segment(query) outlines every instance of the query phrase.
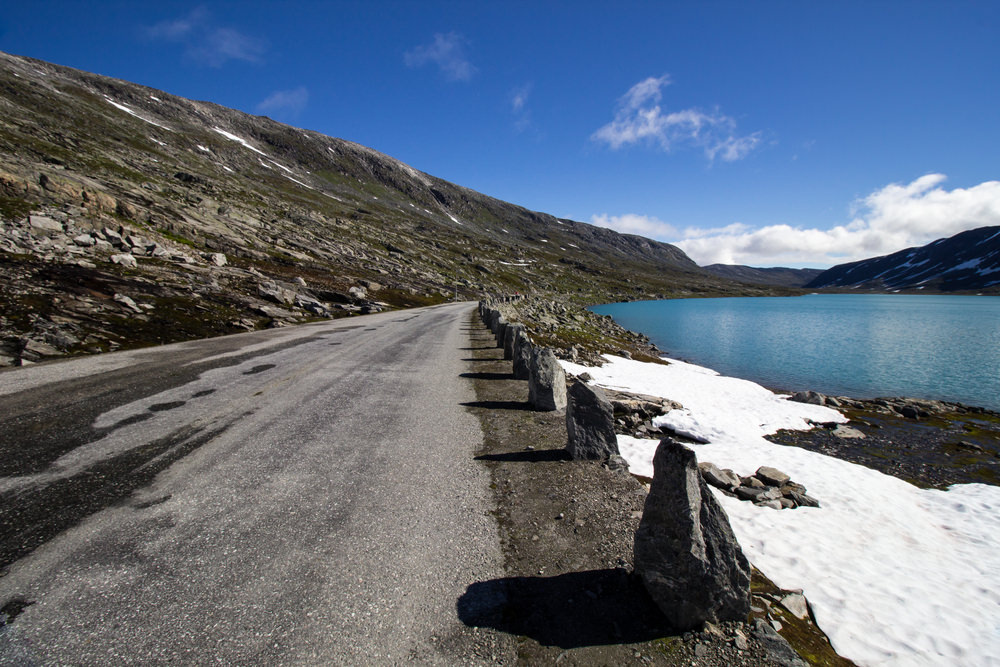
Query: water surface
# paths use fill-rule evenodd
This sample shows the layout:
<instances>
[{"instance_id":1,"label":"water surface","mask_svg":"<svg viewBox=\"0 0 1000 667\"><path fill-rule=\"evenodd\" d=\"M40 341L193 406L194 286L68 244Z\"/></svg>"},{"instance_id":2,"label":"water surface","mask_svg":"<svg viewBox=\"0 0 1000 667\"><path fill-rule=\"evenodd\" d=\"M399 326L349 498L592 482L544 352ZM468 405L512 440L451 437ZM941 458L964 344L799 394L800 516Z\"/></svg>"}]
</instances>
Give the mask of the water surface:
<instances>
[{"instance_id":1,"label":"water surface","mask_svg":"<svg viewBox=\"0 0 1000 667\"><path fill-rule=\"evenodd\" d=\"M597 313L610 315L624 327L647 334L667 355L707 366L723 374L747 378L768 386L788 390L814 389L823 393L858 397L903 396L949 400L1000 410L1000 297L916 295L869 295L839 294L796 297L769 297L686 299L608 304L591 308Z\"/></svg>"}]
</instances>

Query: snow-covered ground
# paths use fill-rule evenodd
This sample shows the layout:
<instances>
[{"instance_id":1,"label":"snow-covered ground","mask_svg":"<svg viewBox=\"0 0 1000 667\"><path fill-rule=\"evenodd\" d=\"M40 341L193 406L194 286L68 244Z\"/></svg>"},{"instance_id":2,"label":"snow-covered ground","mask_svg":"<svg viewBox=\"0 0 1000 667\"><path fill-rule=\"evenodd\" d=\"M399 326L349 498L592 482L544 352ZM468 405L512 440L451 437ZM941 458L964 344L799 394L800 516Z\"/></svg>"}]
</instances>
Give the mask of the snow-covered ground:
<instances>
[{"instance_id":1,"label":"snow-covered ground","mask_svg":"<svg viewBox=\"0 0 1000 667\"><path fill-rule=\"evenodd\" d=\"M692 446L700 461L709 461L747 476L764 464L783 470L821 502L821 507L779 511L755 506L717 493L748 559L778 585L787 589L803 589L818 622L840 654L862 665L1000 665L1000 487L977 484L955 485L946 491L926 490L859 465L798 448L775 445L761 437L780 428L809 428L807 421L846 421L842 415L828 408L791 402L749 381L721 376L708 369L673 360L667 367L609 356L607 365L596 368L561 362L569 374L589 373L596 385L670 398L685 406L655 420L709 443ZM634 473L651 477L656 442L619 436L619 447Z\"/></svg>"}]
</instances>

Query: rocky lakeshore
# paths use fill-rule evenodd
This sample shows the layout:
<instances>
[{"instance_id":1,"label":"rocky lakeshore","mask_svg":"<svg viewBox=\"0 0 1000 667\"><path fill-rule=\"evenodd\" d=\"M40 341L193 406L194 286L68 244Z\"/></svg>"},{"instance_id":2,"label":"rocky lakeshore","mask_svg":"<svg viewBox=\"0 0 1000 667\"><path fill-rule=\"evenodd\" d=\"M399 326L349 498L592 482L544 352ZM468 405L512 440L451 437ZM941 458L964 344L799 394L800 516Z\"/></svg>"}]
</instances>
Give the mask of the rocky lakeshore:
<instances>
[{"instance_id":1,"label":"rocky lakeshore","mask_svg":"<svg viewBox=\"0 0 1000 667\"><path fill-rule=\"evenodd\" d=\"M922 487L942 488L956 482L985 481L996 462L996 415L986 410L946 403L901 399L854 400L844 397L825 397L811 392L795 397L800 402L835 407L844 415L834 422L816 418L813 429L804 431L784 430L767 439L795 446L803 451L815 451L906 479ZM532 313L531 319L548 319L543 335L562 329L570 334L564 338L555 337L554 352L563 359L602 360L600 354L611 354L620 358L657 357L662 354L637 334L625 332L608 319L586 312L562 311L562 305L528 299L517 304L517 309ZM767 469L772 463L764 457L745 470L744 465L734 466L743 478L721 467L702 464L702 475L725 493L737 494L754 504L793 508L799 503L790 502L793 493L807 494L805 488L779 471ZM655 444L663 436L684 439L684 433L656 426L658 417L679 406L658 397L608 391L614 410L614 427L618 434ZM824 639L817 645L826 647L824 652L803 647L798 631L771 615L771 619L812 664L843 664ZM828 493L842 509L847 498L824 482L823 492L803 505L821 506ZM553 453L550 459L559 478L587 462L558 463L561 459ZM754 608L788 612L784 606L757 597ZM588 380L586 368L571 364L578 380ZM602 511L615 513L618 503L607 498ZM779 591L772 597L795 604L789 592ZM553 500L561 483L548 485ZM894 448L888 455L879 449L883 442ZM608 474L616 471L612 461L602 467ZM775 493L777 498L762 498L760 493ZM560 521L569 513L555 512ZM641 485L650 480L632 477ZM761 588L755 572L755 591ZM753 508L750 513L773 511ZM500 496L501 505L511 499ZM697 437L690 443L696 447Z\"/></svg>"}]
</instances>

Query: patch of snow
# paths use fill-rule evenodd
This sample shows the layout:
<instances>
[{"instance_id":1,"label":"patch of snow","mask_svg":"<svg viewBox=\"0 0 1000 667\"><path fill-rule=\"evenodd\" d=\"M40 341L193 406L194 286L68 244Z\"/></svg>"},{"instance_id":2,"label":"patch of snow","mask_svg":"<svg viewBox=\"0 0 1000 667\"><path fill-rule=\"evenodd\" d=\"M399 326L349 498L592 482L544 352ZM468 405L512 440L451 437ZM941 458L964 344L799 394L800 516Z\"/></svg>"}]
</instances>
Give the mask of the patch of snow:
<instances>
[{"instance_id":1,"label":"patch of snow","mask_svg":"<svg viewBox=\"0 0 1000 667\"><path fill-rule=\"evenodd\" d=\"M154 101L161 102L161 100L155 96L151 95L150 94L150 99Z\"/></svg>"},{"instance_id":2,"label":"patch of snow","mask_svg":"<svg viewBox=\"0 0 1000 667\"><path fill-rule=\"evenodd\" d=\"M458 219L449 212L445 211L447 216L454 222L457 224L462 225L464 226L462 222L458 220Z\"/></svg>"},{"instance_id":3,"label":"patch of snow","mask_svg":"<svg viewBox=\"0 0 1000 667\"><path fill-rule=\"evenodd\" d=\"M143 121L155 126L171 131L171 129L161 124L144 117L134 110L125 105L119 104L107 96L104 96L106 101L115 107Z\"/></svg>"},{"instance_id":4,"label":"patch of snow","mask_svg":"<svg viewBox=\"0 0 1000 667\"><path fill-rule=\"evenodd\" d=\"M510 266L522 267L526 267L531 264L527 262L507 262L502 260L498 262L503 265Z\"/></svg>"},{"instance_id":5,"label":"patch of snow","mask_svg":"<svg viewBox=\"0 0 1000 667\"><path fill-rule=\"evenodd\" d=\"M762 437L778 428L809 428L806 420L846 422L846 418L829 408L790 402L752 382L721 376L709 369L671 360L669 367L605 355L608 362L601 368L560 362L570 374L589 373L597 385L670 398L685 406L653 421L706 440L709 444L692 446L698 458L745 475L766 464L786 472L821 502L821 507L778 511L760 507L716 493L748 558L781 588L803 588L818 622L840 654L862 665L1000 665L1000 488L982 484L953 485L948 491L926 490L868 468L803 449L772 444ZM619 436L619 448L634 473L650 476L656 441Z\"/></svg>"},{"instance_id":6,"label":"patch of snow","mask_svg":"<svg viewBox=\"0 0 1000 667\"><path fill-rule=\"evenodd\" d=\"M263 156L267 157L266 153L251 145L250 143L238 136L216 127L213 127L212 130L229 139L236 142L253 151Z\"/></svg>"},{"instance_id":7,"label":"patch of snow","mask_svg":"<svg viewBox=\"0 0 1000 667\"><path fill-rule=\"evenodd\" d=\"M222 167L222 168L231 173L235 173L234 170L229 167L225 165L221 165Z\"/></svg>"},{"instance_id":8,"label":"patch of snow","mask_svg":"<svg viewBox=\"0 0 1000 667\"><path fill-rule=\"evenodd\" d=\"M963 263L959 265L952 267L943 273L948 273L960 271L968 269L977 269L981 261L981 258L974 258Z\"/></svg>"},{"instance_id":9,"label":"patch of snow","mask_svg":"<svg viewBox=\"0 0 1000 667\"><path fill-rule=\"evenodd\" d=\"M570 243L568 245L575 248L580 248L576 244Z\"/></svg>"},{"instance_id":10,"label":"patch of snow","mask_svg":"<svg viewBox=\"0 0 1000 667\"><path fill-rule=\"evenodd\" d=\"M550 241L547 239L540 239L540 242L547 243Z\"/></svg>"},{"instance_id":11,"label":"patch of snow","mask_svg":"<svg viewBox=\"0 0 1000 667\"><path fill-rule=\"evenodd\" d=\"M338 197L328 193L325 192L321 193L339 202L344 202L344 200Z\"/></svg>"},{"instance_id":12,"label":"patch of snow","mask_svg":"<svg viewBox=\"0 0 1000 667\"><path fill-rule=\"evenodd\" d=\"M211 153L211 150L203 145L197 144L197 148L202 151L207 153Z\"/></svg>"},{"instance_id":13,"label":"patch of snow","mask_svg":"<svg viewBox=\"0 0 1000 667\"><path fill-rule=\"evenodd\" d=\"M309 189L316 189L311 186L290 176L286 175L285 174L285 178Z\"/></svg>"},{"instance_id":14,"label":"patch of snow","mask_svg":"<svg viewBox=\"0 0 1000 667\"><path fill-rule=\"evenodd\" d=\"M273 168L262 160L258 160L259 164L264 167L268 169L273 171Z\"/></svg>"},{"instance_id":15,"label":"patch of snow","mask_svg":"<svg viewBox=\"0 0 1000 667\"><path fill-rule=\"evenodd\" d=\"M164 142L160 141L155 138L151 136L150 135L149 139L155 143L161 146L166 146L168 145Z\"/></svg>"},{"instance_id":16,"label":"patch of snow","mask_svg":"<svg viewBox=\"0 0 1000 667\"><path fill-rule=\"evenodd\" d=\"M506 229L501 228L501 231L508 234L511 233Z\"/></svg>"},{"instance_id":17,"label":"patch of snow","mask_svg":"<svg viewBox=\"0 0 1000 667\"><path fill-rule=\"evenodd\" d=\"M997 237L1000 236L1000 231L999 231L987 238L979 242L979 244L982 244L987 243Z\"/></svg>"},{"instance_id":18,"label":"patch of snow","mask_svg":"<svg viewBox=\"0 0 1000 667\"><path fill-rule=\"evenodd\" d=\"M294 172L290 169L275 161L269 159L270 163L274 165L285 171L286 173L290 174L294 174Z\"/></svg>"}]
</instances>

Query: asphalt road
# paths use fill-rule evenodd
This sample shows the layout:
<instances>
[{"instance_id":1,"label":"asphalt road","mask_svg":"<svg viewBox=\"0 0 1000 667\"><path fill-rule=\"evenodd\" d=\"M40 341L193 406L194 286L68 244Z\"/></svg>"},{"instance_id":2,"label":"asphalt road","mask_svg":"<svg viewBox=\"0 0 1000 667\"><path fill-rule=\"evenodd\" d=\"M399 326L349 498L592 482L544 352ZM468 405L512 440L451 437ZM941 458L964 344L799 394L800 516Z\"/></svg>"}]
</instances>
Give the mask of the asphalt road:
<instances>
[{"instance_id":1,"label":"asphalt road","mask_svg":"<svg viewBox=\"0 0 1000 667\"><path fill-rule=\"evenodd\" d=\"M483 441L479 423L461 404L476 400L468 373L470 303L355 318L28 367L0 373L0 604L8 622L0 628L0 664L396 664L400 663L479 664L512 654L509 639L460 623L455 605L469 585L502 576L502 561L487 472L473 457Z\"/></svg>"}]
</instances>

